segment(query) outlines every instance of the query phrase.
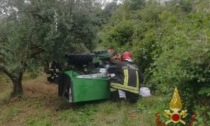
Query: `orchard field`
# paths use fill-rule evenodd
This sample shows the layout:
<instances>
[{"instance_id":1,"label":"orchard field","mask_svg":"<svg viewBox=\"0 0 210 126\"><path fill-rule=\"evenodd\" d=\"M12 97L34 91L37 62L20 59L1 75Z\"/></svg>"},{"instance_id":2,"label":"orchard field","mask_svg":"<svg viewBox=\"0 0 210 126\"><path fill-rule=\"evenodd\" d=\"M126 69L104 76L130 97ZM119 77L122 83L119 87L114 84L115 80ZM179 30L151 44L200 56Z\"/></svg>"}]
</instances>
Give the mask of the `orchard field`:
<instances>
[{"instance_id":1,"label":"orchard field","mask_svg":"<svg viewBox=\"0 0 210 126\"><path fill-rule=\"evenodd\" d=\"M34 79L27 79L23 81L24 94L22 97L16 98L9 100L9 96L11 88L8 83L6 79L1 76L2 78L0 82L1 83L0 104L1 102L0 109L1 110L0 117L0 125L3 126L129 126L155 126L155 117L154 113L150 110L145 110L146 106L140 105L143 99L140 99L138 103L134 104L127 103L126 101L118 102L113 102L108 100L79 104L71 105L65 101L65 99L58 97L56 84L52 84L46 81L46 77L44 74ZM147 102L154 102L152 97L149 97Z\"/></svg>"},{"instance_id":2,"label":"orchard field","mask_svg":"<svg viewBox=\"0 0 210 126\"><path fill-rule=\"evenodd\" d=\"M106 0L1 0L0 3L0 101L0 125L59 125L92 126L96 125L131 126L155 126L155 118L154 114L158 112L163 116L163 111L169 107L168 105L172 97L174 88L178 88L183 105L183 109L187 109L189 114L197 113L195 126L210 126L210 67L210 4L209 0L165 0L165 3L161 0L114 0L110 2ZM146 98L142 98L135 104L129 104L124 101L117 103L112 102L108 100L94 103L78 104L73 107L57 96L57 85L46 82L46 75L39 69L54 61L64 64L65 60L64 55L70 53L92 52L98 49L109 49L111 48L121 54L125 51L130 51L133 55L133 59L144 76L144 82L140 84L148 87L155 93L150 97ZM190 122L190 115L186 120ZM168 120L163 118L163 121Z\"/></svg>"}]
</instances>

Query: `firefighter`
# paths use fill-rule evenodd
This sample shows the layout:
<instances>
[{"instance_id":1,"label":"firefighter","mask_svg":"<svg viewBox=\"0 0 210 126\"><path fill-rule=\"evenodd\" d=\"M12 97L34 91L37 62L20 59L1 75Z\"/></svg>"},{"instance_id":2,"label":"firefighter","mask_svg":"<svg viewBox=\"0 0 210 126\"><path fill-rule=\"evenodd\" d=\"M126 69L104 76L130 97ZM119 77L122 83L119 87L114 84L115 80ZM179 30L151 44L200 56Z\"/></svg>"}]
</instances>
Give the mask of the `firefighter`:
<instances>
[{"instance_id":1,"label":"firefighter","mask_svg":"<svg viewBox=\"0 0 210 126\"><path fill-rule=\"evenodd\" d=\"M120 100L120 96L119 95L118 90L121 90L125 92L126 100L130 102L131 103L136 103L139 97L139 83L142 79L142 75L139 71L139 69L137 65L133 63L132 56L133 55L129 52L127 51L123 53L121 57L121 62L117 62L113 63L107 70L109 72L107 73L114 74L114 77L111 77L110 82L111 99L115 101L119 101Z\"/></svg>"}]
</instances>

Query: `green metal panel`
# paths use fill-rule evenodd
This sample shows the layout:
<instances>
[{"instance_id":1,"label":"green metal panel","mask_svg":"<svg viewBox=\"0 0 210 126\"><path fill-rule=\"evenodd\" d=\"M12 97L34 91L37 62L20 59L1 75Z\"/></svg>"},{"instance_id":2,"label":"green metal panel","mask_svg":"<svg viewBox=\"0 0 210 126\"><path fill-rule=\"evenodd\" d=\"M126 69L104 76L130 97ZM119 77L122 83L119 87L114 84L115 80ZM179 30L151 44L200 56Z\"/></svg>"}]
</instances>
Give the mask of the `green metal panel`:
<instances>
[{"instance_id":1,"label":"green metal panel","mask_svg":"<svg viewBox=\"0 0 210 126\"><path fill-rule=\"evenodd\" d=\"M77 73L71 71L65 72L66 74L70 76L72 80L71 89L70 99L71 98L73 99L68 101L76 103L74 102L90 101L95 100L108 99L110 96L110 92L109 88L108 79L107 77L102 77L84 78L79 78Z\"/></svg>"},{"instance_id":2,"label":"green metal panel","mask_svg":"<svg viewBox=\"0 0 210 126\"><path fill-rule=\"evenodd\" d=\"M73 81L73 102L88 101L94 100L105 99L109 98L109 93L108 80L104 78L90 78L92 79L86 78L74 78Z\"/></svg>"}]
</instances>

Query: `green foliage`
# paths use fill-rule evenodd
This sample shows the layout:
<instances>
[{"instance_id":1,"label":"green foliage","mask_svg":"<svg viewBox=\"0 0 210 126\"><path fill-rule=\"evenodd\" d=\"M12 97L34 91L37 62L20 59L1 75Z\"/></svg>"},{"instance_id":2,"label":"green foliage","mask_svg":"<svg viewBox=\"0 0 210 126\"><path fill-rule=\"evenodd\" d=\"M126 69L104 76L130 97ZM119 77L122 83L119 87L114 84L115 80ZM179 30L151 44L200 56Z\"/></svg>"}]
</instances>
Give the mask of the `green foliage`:
<instances>
[{"instance_id":1,"label":"green foliage","mask_svg":"<svg viewBox=\"0 0 210 126\"><path fill-rule=\"evenodd\" d=\"M206 94L204 95L210 96L210 88L209 88L204 87L200 89L198 93L198 94L202 95Z\"/></svg>"},{"instance_id":2,"label":"green foliage","mask_svg":"<svg viewBox=\"0 0 210 126\"><path fill-rule=\"evenodd\" d=\"M107 47L111 46L120 52L127 50L133 52L135 61L139 64L140 68L144 73L144 84L148 86L152 89L157 89L156 93L168 95L168 94L172 95L174 87L178 87L180 94L183 99L183 106L188 108L191 113L195 105L205 101L209 103L208 97L209 93L210 57L210 41L209 35L210 33L208 21L210 17L207 1L182 0L178 1L170 1L166 3L166 6L152 0L145 3L144 7L135 10L128 8L126 1L116 12L111 18L109 23L104 27L103 34L103 41L105 46ZM125 32L127 36L124 39L122 33ZM203 96L203 100L198 98ZM141 107L144 108L143 104Z\"/></svg>"},{"instance_id":3,"label":"green foliage","mask_svg":"<svg viewBox=\"0 0 210 126\"><path fill-rule=\"evenodd\" d=\"M192 5L191 0L181 0L180 3L181 9L186 12L190 12L192 9Z\"/></svg>"},{"instance_id":4,"label":"green foliage","mask_svg":"<svg viewBox=\"0 0 210 126\"><path fill-rule=\"evenodd\" d=\"M107 33L109 34L104 37L108 37L106 43L105 43L106 45L104 46L117 46L121 47L127 45L127 46L131 46L129 42L129 40L131 40L133 33L133 28L134 30L133 25L134 23L130 21L123 21L121 22L115 25L117 26L113 28Z\"/></svg>"},{"instance_id":5,"label":"green foliage","mask_svg":"<svg viewBox=\"0 0 210 126\"><path fill-rule=\"evenodd\" d=\"M210 119L209 121L210 116L210 112L209 114L210 109L208 105L208 107L206 106L207 107L203 106L195 106L196 116L196 120L195 125L204 125L205 126L210 125Z\"/></svg>"},{"instance_id":6,"label":"green foliage","mask_svg":"<svg viewBox=\"0 0 210 126\"><path fill-rule=\"evenodd\" d=\"M130 10L137 10L143 8L145 4L145 0L126 0L125 3L128 7Z\"/></svg>"},{"instance_id":7,"label":"green foliage","mask_svg":"<svg viewBox=\"0 0 210 126\"><path fill-rule=\"evenodd\" d=\"M103 10L104 14L108 17L112 16L112 15L116 9L117 7L117 0L116 2L115 0L111 2L106 4L106 5Z\"/></svg>"},{"instance_id":8,"label":"green foliage","mask_svg":"<svg viewBox=\"0 0 210 126\"><path fill-rule=\"evenodd\" d=\"M145 97L141 98L141 99L138 103L138 108L137 110L144 115L146 116L142 116L143 120L146 122L151 122L148 124L152 125L156 125L155 122L155 121L157 117L155 116L158 112L160 117L160 121L164 123L167 119L164 115L164 110L170 109L168 108L170 100L168 97L156 96L152 96L150 97Z\"/></svg>"},{"instance_id":9,"label":"green foliage","mask_svg":"<svg viewBox=\"0 0 210 126\"><path fill-rule=\"evenodd\" d=\"M34 75L39 72L35 67L42 65L44 62L48 62L53 60L63 62L65 53L82 52L89 50L93 50L96 44L96 35L98 28L98 24L97 13L98 7L94 5L95 1L93 0L83 0L79 1L69 0L59 0L61 1L53 0L30 0L26 1L22 0L16 0L14 1L10 0L6 1L6 0L0 3L2 10L6 13L1 15L0 26L1 31L0 36L0 71L3 71L12 81L14 85L13 95L19 92L22 93L22 85L21 87L22 76L26 69L31 69L28 71L32 71Z\"/></svg>"}]
</instances>

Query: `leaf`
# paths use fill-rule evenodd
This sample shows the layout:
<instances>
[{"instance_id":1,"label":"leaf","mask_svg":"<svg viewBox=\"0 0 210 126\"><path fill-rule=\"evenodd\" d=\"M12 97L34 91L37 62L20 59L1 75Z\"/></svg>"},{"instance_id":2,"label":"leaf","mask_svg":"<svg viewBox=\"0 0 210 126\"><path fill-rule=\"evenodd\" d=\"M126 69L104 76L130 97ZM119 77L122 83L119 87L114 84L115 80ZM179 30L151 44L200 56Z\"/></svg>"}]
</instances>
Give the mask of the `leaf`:
<instances>
[{"instance_id":1,"label":"leaf","mask_svg":"<svg viewBox=\"0 0 210 126\"><path fill-rule=\"evenodd\" d=\"M199 90L198 94L203 95L204 94L208 94L208 96L210 92L210 88L204 87Z\"/></svg>"}]
</instances>

